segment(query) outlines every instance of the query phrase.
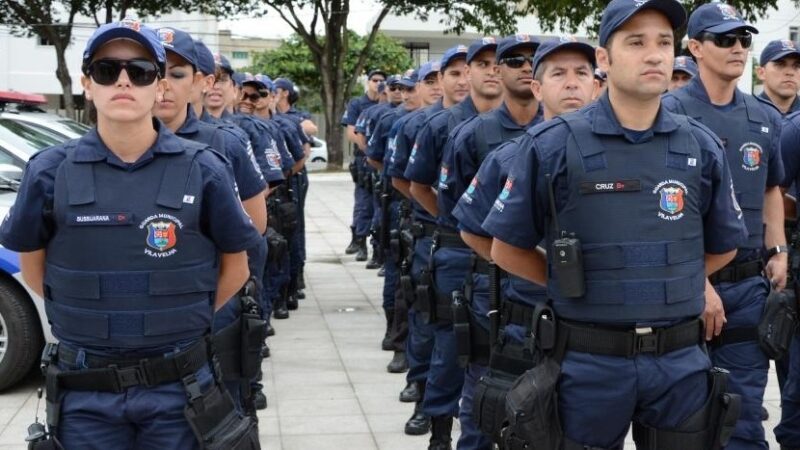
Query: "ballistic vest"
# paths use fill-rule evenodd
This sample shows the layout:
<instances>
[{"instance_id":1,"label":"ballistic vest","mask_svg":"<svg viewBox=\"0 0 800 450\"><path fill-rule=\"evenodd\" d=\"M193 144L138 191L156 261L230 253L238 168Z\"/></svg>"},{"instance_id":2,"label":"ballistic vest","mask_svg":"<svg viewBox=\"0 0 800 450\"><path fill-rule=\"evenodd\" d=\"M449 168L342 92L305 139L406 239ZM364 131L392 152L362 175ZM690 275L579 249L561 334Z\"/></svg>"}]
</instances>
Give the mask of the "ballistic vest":
<instances>
[{"instance_id":1,"label":"ballistic vest","mask_svg":"<svg viewBox=\"0 0 800 450\"><path fill-rule=\"evenodd\" d=\"M195 159L200 152L209 151L206 146L174 138L168 144L182 147L179 152L154 154L153 160L135 170L127 170L107 164L104 158L77 158L82 139L69 144L66 158L56 171L53 209L54 233L46 249L45 296L46 311L56 338L79 345L131 349L160 346L202 337L210 328L219 268L217 247L202 231L201 215L204 181Z\"/></svg>"},{"instance_id":2,"label":"ballistic vest","mask_svg":"<svg viewBox=\"0 0 800 450\"><path fill-rule=\"evenodd\" d=\"M696 119L712 130L723 142L728 160L737 200L743 212L743 217L748 233L748 240L740 248L759 250L763 248L764 227L763 218L764 196L768 173L768 158L774 156L767 153L771 148L771 131L771 124L767 115L754 97L742 94L743 101L730 110L720 111L713 106L690 96L684 88L671 93L680 101L688 116ZM730 118L748 118L745 122Z\"/></svg>"},{"instance_id":3,"label":"ballistic vest","mask_svg":"<svg viewBox=\"0 0 800 450\"><path fill-rule=\"evenodd\" d=\"M548 291L561 318L598 323L636 323L698 316L703 310L705 285L702 204L702 152L685 116L671 115L680 127L671 133L658 133L648 142L632 144L621 136L598 135L592 132L592 125L580 112L561 116L571 130L566 147L566 182L568 186L566 197L557 202L559 227L582 240L585 287L585 296L580 298L562 298L557 289L557 274L549 267ZM548 225L548 243L558 236L551 219Z\"/></svg>"}]
</instances>

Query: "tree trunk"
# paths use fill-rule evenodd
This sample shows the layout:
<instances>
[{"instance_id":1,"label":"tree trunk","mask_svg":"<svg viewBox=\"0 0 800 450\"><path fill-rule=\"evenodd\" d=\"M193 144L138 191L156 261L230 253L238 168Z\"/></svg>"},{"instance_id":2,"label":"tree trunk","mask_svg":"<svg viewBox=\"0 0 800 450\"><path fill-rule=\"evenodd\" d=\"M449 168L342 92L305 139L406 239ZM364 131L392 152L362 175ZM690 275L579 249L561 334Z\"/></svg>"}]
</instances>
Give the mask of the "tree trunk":
<instances>
[{"instance_id":1,"label":"tree trunk","mask_svg":"<svg viewBox=\"0 0 800 450\"><path fill-rule=\"evenodd\" d=\"M54 42L57 58L57 64L56 75L61 85L64 102L65 115L70 118L75 118L75 110L72 91L72 82L65 56L65 52L66 48L69 43L69 38L64 42Z\"/></svg>"}]
</instances>

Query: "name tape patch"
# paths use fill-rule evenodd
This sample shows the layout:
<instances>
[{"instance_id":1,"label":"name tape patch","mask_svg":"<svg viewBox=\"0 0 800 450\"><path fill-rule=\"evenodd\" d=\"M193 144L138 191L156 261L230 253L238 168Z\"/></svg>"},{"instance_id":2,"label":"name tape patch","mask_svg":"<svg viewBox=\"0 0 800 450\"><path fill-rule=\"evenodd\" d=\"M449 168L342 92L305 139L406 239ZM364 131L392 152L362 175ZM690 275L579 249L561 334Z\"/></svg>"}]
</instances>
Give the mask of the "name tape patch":
<instances>
[{"instance_id":1,"label":"name tape patch","mask_svg":"<svg viewBox=\"0 0 800 450\"><path fill-rule=\"evenodd\" d=\"M617 180L615 181L581 182L580 186L580 194L587 194L612 193L631 192L641 191L641 180Z\"/></svg>"}]
</instances>

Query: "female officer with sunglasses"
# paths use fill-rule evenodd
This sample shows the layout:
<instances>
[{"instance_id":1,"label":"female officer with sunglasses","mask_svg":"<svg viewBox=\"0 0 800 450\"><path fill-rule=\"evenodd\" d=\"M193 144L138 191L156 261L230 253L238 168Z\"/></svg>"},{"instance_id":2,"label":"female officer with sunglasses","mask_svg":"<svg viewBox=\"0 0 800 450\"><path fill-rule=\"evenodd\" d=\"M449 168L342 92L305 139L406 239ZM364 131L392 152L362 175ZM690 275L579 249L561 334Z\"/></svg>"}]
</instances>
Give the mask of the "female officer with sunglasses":
<instances>
[{"instance_id":1,"label":"female officer with sunglasses","mask_svg":"<svg viewBox=\"0 0 800 450\"><path fill-rule=\"evenodd\" d=\"M767 449L762 421L761 407L767 382L769 359L759 347L755 330L759 323L771 283L778 291L786 285L787 259L782 196L779 186L783 179L784 170L780 153L781 116L769 102L744 93L737 89L737 81L743 74L752 40L751 33L758 33L757 29L746 23L734 8L724 3L711 3L699 7L692 14L688 23L689 48L697 62L699 73L688 85L665 96L664 103L668 109L698 119L718 136L724 145L730 165L736 197L741 207L749 237L739 248L735 259L708 280L713 285L706 288L706 315L710 355L714 365L730 371L729 382L732 392L742 395L742 411L728 449ZM768 262L764 268L762 251L765 247L768 251Z\"/></svg>"},{"instance_id":2,"label":"female officer with sunglasses","mask_svg":"<svg viewBox=\"0 0 800 450\"><path fill-rule=\"evenodd\" d=\"M257 448L256 424L236 413L229 395L216 380L206 340L214 310L221 308L245 283L247 271L246 251L261 239L240 205L226 160L207 146L180 139L152 116L153 106L164 94L165 51L154 31L136 21L128 19L101 26L91 37L84 52L82 83L87 99L95 102L98 126L83 137L43 151L31 158L22 181L17 201L0 229L0 243L19 252L23 276L28 285L44 298L48 319L60 344L47 350L42 361L49 364L46 377L50 432L68 449L128 449L199 448L213 427L228 419L247 432L233 436L229 426L213 437L233 448ZM243 437L253 445L240 446L232 441Z\"/></svg>"}]
</instances>

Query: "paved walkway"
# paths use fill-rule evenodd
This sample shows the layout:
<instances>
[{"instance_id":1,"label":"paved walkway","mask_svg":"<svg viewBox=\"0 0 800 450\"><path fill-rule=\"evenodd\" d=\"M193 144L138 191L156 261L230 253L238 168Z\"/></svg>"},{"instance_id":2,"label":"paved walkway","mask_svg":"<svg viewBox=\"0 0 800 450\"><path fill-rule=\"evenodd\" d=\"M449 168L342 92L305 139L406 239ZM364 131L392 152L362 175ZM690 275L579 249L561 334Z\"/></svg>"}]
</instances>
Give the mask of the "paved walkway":
<instances>
[{"instance_id":1,"label":"paved walkway","mask_svg":"<svg viewBox=\"0 0 800 450\"><path fill-rule=\"evenodd\" d=\"M308 262L306 267L307 297L289 320L273 321L277 335L269 341L273 356L264 363L269 408L259 414L263 448L267 450L334 449L359 450L373 449L390 450L427 448L427 436L414 437L403 435L403 423L410 415L414 405L401 403L396 399L404 384L404 376L386 373L385 368L392 354L379 349L385 322L381 306L382 279L342 252L350 238L349 229L352 207L352 185L347 174L312 174L307 209ZM24 450L25 430L32 420L36 406L36 390L42 379L35 377L15 389L0 395L0 450ZM778 448L771 431L780 415L777 386L772 371L765 403L770 413L767 435L772 449Z\"/></svg>"}]
</instances>

